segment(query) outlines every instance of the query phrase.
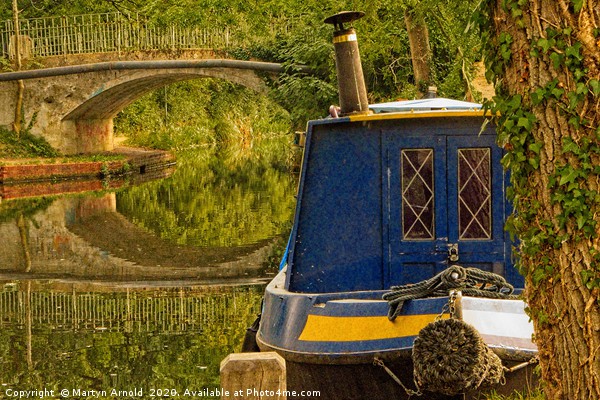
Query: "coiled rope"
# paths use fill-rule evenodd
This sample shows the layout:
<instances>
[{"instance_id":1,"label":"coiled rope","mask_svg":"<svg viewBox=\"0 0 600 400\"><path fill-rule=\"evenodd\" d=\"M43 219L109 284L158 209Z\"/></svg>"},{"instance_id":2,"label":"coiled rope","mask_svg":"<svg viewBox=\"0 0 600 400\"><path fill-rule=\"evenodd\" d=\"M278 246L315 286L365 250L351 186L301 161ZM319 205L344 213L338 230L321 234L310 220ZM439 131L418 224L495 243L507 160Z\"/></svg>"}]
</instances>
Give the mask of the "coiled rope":
<instances>
[{"instance_id":1,"label":"coiled rope","mask_svg":"<svg viewBox=\"0 0 600 400\"><path fill-rule=\"evenodd\" d=\"M447 296L449 291L453 289L459 290L466 296L509 299L515 299L519 296L513 295L514 287L510 284L500 275L475 268L468 268L457 265L448 268L430 279L417 283L391 287L390 291L383 295L383 299L387 301L389 305L388 318L392 321L400 314L403 305L406 300L416 299L435 296Z\"/></svg>"}]
</instances>

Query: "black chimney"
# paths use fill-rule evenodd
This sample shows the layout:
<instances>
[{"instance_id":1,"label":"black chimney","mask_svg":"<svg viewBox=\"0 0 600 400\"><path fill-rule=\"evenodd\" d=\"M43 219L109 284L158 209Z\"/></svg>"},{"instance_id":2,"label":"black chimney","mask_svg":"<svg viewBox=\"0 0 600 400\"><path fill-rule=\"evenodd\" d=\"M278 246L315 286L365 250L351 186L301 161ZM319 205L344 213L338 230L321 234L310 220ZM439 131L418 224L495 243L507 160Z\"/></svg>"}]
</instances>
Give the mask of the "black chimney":
<instances>
[{"instance_id":1,"label":"black chimney","mask_svg":"<svg viewBox=\"0 0 600 400\"><path fill-rule=\"evenodd\" d=\"M365 12L345 11L329 17L324 22L334 25L334 31L333 40L336 57L336 66L338 82L339 96L341 111L341 115L358 114L369 114L367 94L360 58L356 33L353 27L344 28L343 24L362 18Z\"/></svg>"}]
</instances>

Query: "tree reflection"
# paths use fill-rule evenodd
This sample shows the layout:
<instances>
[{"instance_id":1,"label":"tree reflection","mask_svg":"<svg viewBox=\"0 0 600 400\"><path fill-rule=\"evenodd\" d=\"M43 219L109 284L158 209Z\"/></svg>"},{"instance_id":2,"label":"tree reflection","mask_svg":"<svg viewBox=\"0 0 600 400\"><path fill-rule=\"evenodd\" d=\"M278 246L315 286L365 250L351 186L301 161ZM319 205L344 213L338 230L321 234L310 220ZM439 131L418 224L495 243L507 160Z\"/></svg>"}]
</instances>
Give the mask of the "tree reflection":
<instances>
[{"instance_id":1,"label":"tree reflection","mask_svg":"<svg viewBox=\"0 0 600 400\"><path fill-rule=\"evenodd\" d=\"M202 246L235 246L248 245L276 236L290 229L294 205L295 178L286 171L268 167L253 161L231 161L219 153L218 149L208 149L204 151L180 155L176 172L168 179L133 188L118 194L116 208L130 220L162 237L180 245L187 244Z\"/></svg>"}]
</instances>

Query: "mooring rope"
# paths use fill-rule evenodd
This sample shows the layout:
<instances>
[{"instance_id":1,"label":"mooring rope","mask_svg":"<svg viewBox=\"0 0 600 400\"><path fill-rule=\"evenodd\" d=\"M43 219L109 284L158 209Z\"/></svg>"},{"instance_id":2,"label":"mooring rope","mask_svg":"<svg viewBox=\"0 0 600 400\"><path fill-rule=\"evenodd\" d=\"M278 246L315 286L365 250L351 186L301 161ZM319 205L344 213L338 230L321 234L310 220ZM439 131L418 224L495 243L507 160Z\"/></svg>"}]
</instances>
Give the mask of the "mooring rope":
<instances>
[{"instance_id":1,"label":"mooring rope","mask_svg":"<svg viewBox=\"0 0 600 400\"><path fill-rule=\"evenodd\" d=\"M500 275L475 268L468 268L457 265L448 268L430 279L417 283L391 287L390 291L383 295L383 299L388 301L389 307L388 318L393 321L400 313L403 305L406 300L416 299L434 296L447 296L450 289L460 290L463 295L479 297L510 299L515 299L519 296L513 295L514 287L510 284Z\"/></svg>"}]
</instances>

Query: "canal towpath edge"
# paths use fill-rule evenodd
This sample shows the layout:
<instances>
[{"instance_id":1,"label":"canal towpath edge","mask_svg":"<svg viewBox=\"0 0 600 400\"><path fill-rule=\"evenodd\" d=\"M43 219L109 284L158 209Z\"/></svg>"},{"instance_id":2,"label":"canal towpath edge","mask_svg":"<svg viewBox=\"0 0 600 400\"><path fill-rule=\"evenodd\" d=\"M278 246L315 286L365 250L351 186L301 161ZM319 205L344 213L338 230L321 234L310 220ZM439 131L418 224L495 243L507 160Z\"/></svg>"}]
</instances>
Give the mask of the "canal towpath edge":
<instances>
[{"instance_id":1,"label":"canal towpath edge","mask_svg":"<svg viewBox=\"0 0 600 400\"><path fill-rule=\"evenodd\" d=\"M176 158L172 152L163 150L149 149L120 146L109 152L100 154L107 157L103 159L90 161L65 158L56 158L4 159L0 160L0 198L5 199L15 197L27 197L51 193L38 193L40 185L48 186L48 184L60 182L67 185L71 185L75 182L88 181L94 181L98 182L109 177L120 177L128 175L139 175L168 168L175 164ZM19 192L22 192L25 186L29 187L29 193L10 193L19 187Z\"/></svg>"}]
</instances>

